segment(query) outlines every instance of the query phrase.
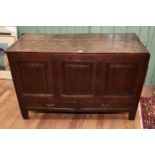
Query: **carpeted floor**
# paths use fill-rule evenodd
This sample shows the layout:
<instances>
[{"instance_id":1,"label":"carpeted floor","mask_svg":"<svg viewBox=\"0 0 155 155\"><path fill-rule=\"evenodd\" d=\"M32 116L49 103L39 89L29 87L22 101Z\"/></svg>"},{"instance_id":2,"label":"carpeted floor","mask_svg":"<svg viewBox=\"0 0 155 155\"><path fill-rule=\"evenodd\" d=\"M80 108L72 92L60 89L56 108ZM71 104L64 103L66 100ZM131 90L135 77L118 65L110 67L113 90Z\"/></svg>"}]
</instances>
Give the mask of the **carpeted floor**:
<instances>
[{"instance_id":1,"label":"carpeted floor","mask_svg":"<svg viewBox=\"0 0 155 155\"><path fill-rule=\"evenodd\" d=\"M140 101L141 111L142 121L144 130L145 129L155 129L155 95L153 95L149 97L141 97Z\"/></svg>"}]
</instances>

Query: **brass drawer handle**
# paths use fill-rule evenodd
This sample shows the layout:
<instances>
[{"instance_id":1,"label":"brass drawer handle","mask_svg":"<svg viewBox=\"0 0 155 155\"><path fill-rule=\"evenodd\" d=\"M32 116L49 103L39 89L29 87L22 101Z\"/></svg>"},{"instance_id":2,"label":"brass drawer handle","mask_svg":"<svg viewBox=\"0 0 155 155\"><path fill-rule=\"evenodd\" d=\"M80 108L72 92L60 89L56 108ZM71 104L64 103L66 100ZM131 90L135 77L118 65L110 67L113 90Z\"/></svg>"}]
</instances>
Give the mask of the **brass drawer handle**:
<instances>
[{"instance_id":1,"label":"brass drawer handle","mask_svg":"<svg viewBox=\"0 0 155 155\"><path fill-rule=\"evenodd\" d=\"M101 104L101 107L110 107L112 105L110 104Z\"/></svg>"},{"instance_id":2,"label":"brass drawer handle","mask_svg":"<svg viewBox=\"0 0 155 155\"><path fill-rule=\"evenodd\" d=\"M47 103L46 106L48 107L52 107L56 104L52 103Z\"/></svg>"}]
</instances>

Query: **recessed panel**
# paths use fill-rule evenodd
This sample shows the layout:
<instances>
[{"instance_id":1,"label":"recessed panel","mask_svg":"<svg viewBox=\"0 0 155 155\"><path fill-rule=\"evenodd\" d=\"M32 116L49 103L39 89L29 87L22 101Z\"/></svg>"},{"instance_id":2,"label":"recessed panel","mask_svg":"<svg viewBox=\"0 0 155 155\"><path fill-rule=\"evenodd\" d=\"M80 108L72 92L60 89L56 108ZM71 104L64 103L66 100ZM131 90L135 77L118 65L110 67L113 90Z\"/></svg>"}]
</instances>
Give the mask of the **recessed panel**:
<instances>
[{"instance_id":1,"label":"recessed panel","mask_svg":"<svg viewBox=\"0 0 155 155\"><path fill-rule=\"evenodd\" d=\"M62 66L63 66L62 73L62 94L67 95L88 95L93 94L93 63L83 62L64 62Z\"/></svg>"},{"instance_id":2,"label":"recessed panel","mask_svg":"<svg viewBox=\"0 0 155 155\"><path fill-rule=\"evenodd\" d=\"M132 95L134 90L136 80L135 80L137 76L137 64L125 64L127 63L122 64L108 63L110 64L106 64L105 71L105 88L104 93L107 95Z\"/></svg>"},{"instance_id":3,"label":"recessed panel","mask_svg":"<svg viewBox=\"0 0 155 155\"><path fill-rule=\"evenodd\" d=\"M19 63L20 78L21 82L22 90L24 93L33 94L44 94L49 93L50 89L49 90L48 77L48 66L47 62L25 62L23 61Z\"/></svg>"}]
</instances>

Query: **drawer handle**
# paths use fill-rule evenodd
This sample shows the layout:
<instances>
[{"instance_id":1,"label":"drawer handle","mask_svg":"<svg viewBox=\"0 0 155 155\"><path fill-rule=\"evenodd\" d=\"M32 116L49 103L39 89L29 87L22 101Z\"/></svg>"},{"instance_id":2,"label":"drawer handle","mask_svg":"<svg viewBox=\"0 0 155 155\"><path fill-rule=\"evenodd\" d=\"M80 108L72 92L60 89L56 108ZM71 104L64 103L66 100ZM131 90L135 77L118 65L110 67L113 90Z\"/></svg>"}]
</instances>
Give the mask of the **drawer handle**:
<instances>
[{"instance_id":1,"label":"drawer handle","mask_svg":"<svg viewBox=\"0 0 155 155\"><path fill-rule=\"evenodd\" d=\"M46 106L51 107L55 106L54 105L54 103L47 103Z\"/></svg>"},{"instance_id":2,"label":"drawer handle","mask_svg":"<svg viewBox=\"0 0 155 155\"><path fill-rule=\"evenodd\" d=\"M108 104L101 104L101 107L110 107L112 105Z\"/></svg>"}]
</instances>

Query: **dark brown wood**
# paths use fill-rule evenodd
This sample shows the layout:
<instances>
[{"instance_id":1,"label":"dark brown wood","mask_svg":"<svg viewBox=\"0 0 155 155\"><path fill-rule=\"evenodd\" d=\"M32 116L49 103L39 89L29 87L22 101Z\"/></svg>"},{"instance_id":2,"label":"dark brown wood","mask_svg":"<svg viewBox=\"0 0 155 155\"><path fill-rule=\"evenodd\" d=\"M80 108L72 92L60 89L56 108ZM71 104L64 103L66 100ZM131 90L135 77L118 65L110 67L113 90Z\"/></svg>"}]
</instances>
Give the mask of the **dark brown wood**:
<instances>
[{"instance_id":1,"label":"dark brown wood","mask_svg":"<svg viewBox=\"0 0 155 155\"><path fill-rule=\"evenodd\" d=\"M23 118L28 118L28 110L38 110L56 112L85 112L83 113L93 112L97 113L104 112L116 112L125 111L129 112L129 119L133 120L136 113L140 95L146 74L149 57L149 53L135 34L104 34L100 35L94 34L88 35L31 35L25 34L18 41L7 50L11 70L16 91L19 102L19 104Z\"/></svg>"}]
</instances>

